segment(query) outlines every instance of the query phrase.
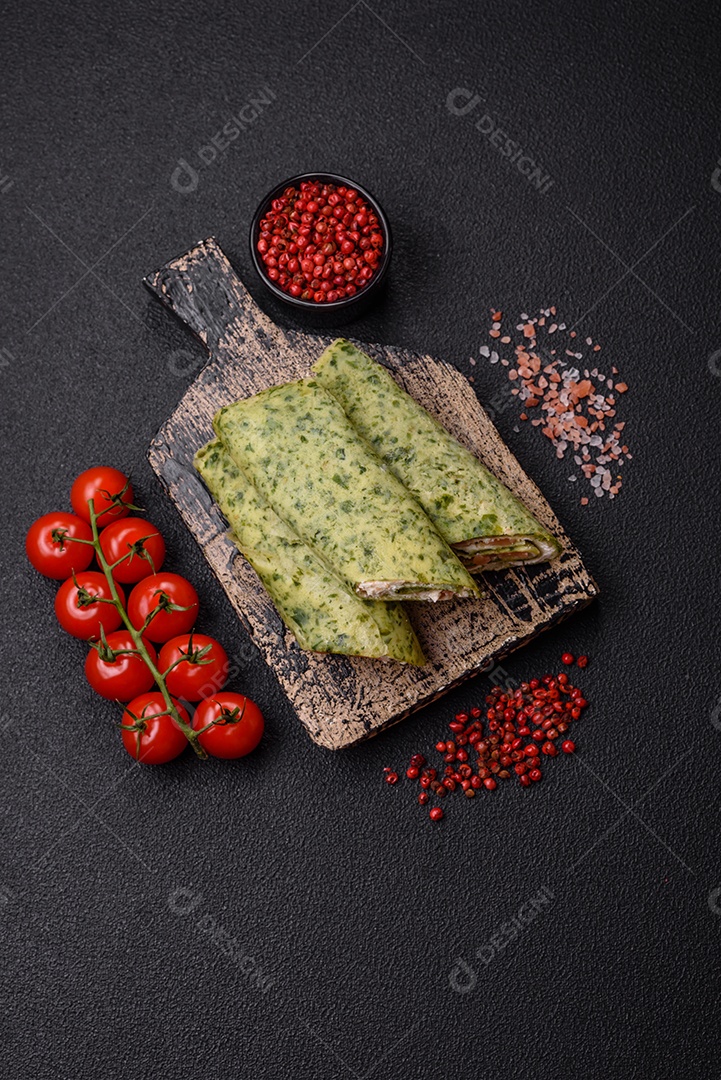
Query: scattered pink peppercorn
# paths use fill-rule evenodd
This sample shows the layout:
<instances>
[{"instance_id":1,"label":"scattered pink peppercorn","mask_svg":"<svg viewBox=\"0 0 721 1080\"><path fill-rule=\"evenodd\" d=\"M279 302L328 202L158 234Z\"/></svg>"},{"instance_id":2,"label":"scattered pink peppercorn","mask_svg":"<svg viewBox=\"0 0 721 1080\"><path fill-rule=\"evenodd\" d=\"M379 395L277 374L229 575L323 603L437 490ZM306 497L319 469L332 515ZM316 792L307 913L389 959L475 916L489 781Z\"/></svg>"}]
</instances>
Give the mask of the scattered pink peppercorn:
<instances>
[{"instance_id":1,"label":"scattered pink peppercorn","mask_svg":"<svg viewBox=\"0 0 721 1080\"><path fill-rule=\"evenodd\" d=\"M438 807L434 807L429 811L429 816L432 821L438 821L442 819L444 815L442 808Z\"/></svg>"},{"instance_id":2,"label":"scattered pink peppercorn","mask_svg":"<svg viewBox=\"0 0 721 1080\"><path fill-rule=\"evenodd\" d=\"M588 663L588 656L584 655L580 655L577 660L577 666L582 669L587 667Z\"/></svg>"},{"instance_id":3,"label":"scattered pink peppercorn","mask_svg":"<svg viewBox=\"0 0 721 1080\"><path fill-rule=\"evenodd\" d=\"M522 682L516 689L494 686L485 697L485 711L477 706L457 714L448 724L454 738L439 740L434 746L445 762L442 771L426 766L426 758L420 753L413 754L405 773L407 778L418 781L421 790L417 797L420 805L427 805L433 793L440 799L456 793L472 798L480 788L495 791L500 781L516 777L522 787L527 788L542 779L541 754L548 758L575 751L575 743L570 739L561 740L572 721L577 720L588 703L580 689L571 684L568 674L561 672ZM386 780L390 785L397 782L398 774L386 766ZM430 812L433 820L440 820L443 811L436 807ZM576 663L571 653L562 656L564 664ZM485 715L487 722L486 734L481 718ZM588 658L578 657L579 662Z\"/></svg>"}]
</instances>

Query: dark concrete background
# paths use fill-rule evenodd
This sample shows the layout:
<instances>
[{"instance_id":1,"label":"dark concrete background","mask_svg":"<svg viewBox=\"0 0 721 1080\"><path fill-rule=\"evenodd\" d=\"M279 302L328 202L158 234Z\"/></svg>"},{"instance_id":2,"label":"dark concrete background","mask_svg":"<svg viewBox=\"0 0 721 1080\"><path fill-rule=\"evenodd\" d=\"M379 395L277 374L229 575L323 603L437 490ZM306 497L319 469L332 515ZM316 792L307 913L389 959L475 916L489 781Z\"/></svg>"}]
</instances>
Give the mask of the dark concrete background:
<instances>
[{"instance_id":1,"label":"dark concrete background","mask_svg":"<svg viewBox=\"0 0 721 1080\"><path fill-rule=\"evenodd\" d=\"M718 444L721 373L718 298L721 203L718 58L720 19L715 4L415 3L280 3L273 4L38 4L3 14L0 157L3 503L2 786L3 1072L10 1077L220 1077L649 1078L718 1076L719 814ZM173 374L172 355L183 349L202 362L200 346L141 288L141 277L204 236L215 234L253 289L246 243L249 220L263 192L287 175L311 169L341 170L376 192L392 219L397 246L389 294L352 334L442 356L470 374L484 402L507 388L500 369L467 362L484 340L491 304L511 313L556 303L568 322L579 318L628 381L626 435L634 453L619 498L582 507L567 464L508 408L497 417L501 432L556 509L603 589L598 604L505 662L513 679L556 668L565 648L593 657L582 683L592 703L573 759L555 762L534 791L507 784L491 798L450 801L443 825L434 828L406 790L385 788L380 768L434 742L453 712L483 696L482 684L463 689L365 746L334 756L313 747L238 625L226 600L145 462L146 446L194 376ZM112 726L117 709L94 698L82 676L83 647L57 631L52 589L24 563L23 534L35 516L66 504L72 476L98 461L131 470L143 505L168 538L170 563L200 586L203 627L244 659L236 685L262 704L268 734L255 756L235 764L180 761L162 769L133 768ZM445 99L458 86L481 94L484 109L544 167L554 184L542 195ZM208 166L198 152L265 85L276 99ZM543 888L554 900L521 935L487 962L489 941ZM194 191L182 194L170 182L181 158L199 173ZM466 994L450 986L457 957L473 966L476 982Z\"/></svg>"}]
</instances>

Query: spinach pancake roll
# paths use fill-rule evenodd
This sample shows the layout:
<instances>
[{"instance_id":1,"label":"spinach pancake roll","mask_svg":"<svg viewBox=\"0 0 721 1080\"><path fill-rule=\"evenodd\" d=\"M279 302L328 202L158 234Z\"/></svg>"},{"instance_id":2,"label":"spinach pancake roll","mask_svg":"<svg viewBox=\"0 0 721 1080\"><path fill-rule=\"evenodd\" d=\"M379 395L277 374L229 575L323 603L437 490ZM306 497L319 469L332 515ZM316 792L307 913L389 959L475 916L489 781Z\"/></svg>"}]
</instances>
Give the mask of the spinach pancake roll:
<instances>
[{"instance_id":1,"label":"spinach pancake roll","mask_svg":"<svg viewBox=\"0 0 721 1080\"><path fill-rule=\"evenodd\" d=\"M275 511L326 565L360 596L369 599L434 600L479 595L476 584L414 498L392 472L384 466L350 422L338 400L314 379L304 379L269 389L221 409L214 418L214 427L228 452Z\"/></svg>"},{"instance_id":2,"label":"spinach pancake roll","mask_svg":"<svg viewBox=\"0 0 721 1080\"><path fill-rule=\"evenodd\" d=\"M331 573L325 565L272 509L226 452L218 439L196 452L195 466L230 525L234 542L256 572L274 603L283 621L295 636L300 647L312 651L392 659L421 666L425 661L421 648L402 605L361 599L351 588Z\"/></svg>"},{"instance_id":3,"label":"spinach pancake roll","mask_svg":"<svg viewBox=\"0 0 721 1080\"><path fill-rule=\"evenodd\" d=\"M562 546L488 469L394 381L392 374L351 343L339 338L322 355L313 367L316 379L337 398L355 428L394 474L416 498L441 535L458 554L465 566L473 572L541 562L557 556Z\"/></svg>"}]
</instances>

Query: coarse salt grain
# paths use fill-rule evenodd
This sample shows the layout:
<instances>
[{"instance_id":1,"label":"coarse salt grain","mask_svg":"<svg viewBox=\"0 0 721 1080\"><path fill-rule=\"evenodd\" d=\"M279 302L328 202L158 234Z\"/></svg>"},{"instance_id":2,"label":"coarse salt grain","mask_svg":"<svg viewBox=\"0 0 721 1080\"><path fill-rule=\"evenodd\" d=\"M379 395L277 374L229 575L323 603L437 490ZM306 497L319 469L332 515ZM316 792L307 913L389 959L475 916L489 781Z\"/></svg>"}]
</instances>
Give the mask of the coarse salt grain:
<instances>
[{"instance_id":1,"label":"coarse salt grain","mask_svg":"<svg viewBox=\"0 0 721 1080\"><path fill-rule=\"evenodd\" d=\"M591 368L571 367L563 354L576 362L585 360L575 330L568 331L567 337L574 340L574 348L545 350L539 339L545 334L557 334L567 330L564 322L546 324L546 320L556 315L556 307L548 307L535 316L522 312L514 330L520 335L514 348L515 363L501 358L500 364L507 368L508 379L516 384L510 392L527 408L540 410L543 415L530 418L525 410L519 416L523 421L530 419L532 426L539 427L555 447L557 459L563 459L569 449L596 496L613 498L620 490L622 481L619 473L614 484L610 471L604 467L611 461L633 460L628 447L619 440L626 421L621 421L612 426L610 422L616 415L616 402L611 390L623 395L628 389L627 383L613 381L595 367ZM498 338L502 332L502 312L492 311L491 337ZM482 345L480 354L496 364L499 359L498 353ZM584 343L593 353L599 352L601 347L588 336ZM504 345L511 344L513 335L507 332L500 338ZM588 505L589 499L582 496L581 505ZM617 367L612 367L613 374L618 375ZM574 475L567 479L574 481L578 478Z\"/></svg>"}]
</instances>

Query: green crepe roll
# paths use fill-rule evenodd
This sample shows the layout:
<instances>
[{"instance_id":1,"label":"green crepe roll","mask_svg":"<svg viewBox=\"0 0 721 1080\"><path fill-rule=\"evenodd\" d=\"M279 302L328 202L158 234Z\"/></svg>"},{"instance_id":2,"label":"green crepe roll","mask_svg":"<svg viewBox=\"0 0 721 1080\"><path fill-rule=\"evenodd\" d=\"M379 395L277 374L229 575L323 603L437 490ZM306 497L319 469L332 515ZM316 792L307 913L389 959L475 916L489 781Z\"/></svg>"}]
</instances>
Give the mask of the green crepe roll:
<instances>
[{"instance_id":1,"label":"green crepe roll","mask_svg":"<svg viewBox=\"0 0 721 1080\"><path fill-rule=\"evenodd\" d=\"M300 647L312 651L392 659L416 665L426 663L422 650L402 605L362 599L328 569L273 510L227 453L218 439L197 451L194 464L230 525L234 542L256 572L273 601L283 621L295 636Z\"/></svg>"},{"instance_id":2,"label":"green crepe roll","mask_svg":"<svg viewBox=\"0 0 721 1080\"><path fill-rule=\"evenodd\" d=\"M325 351L313 367L316 379L337 398L355 428L394 474L417 499L436 528L472 572L537 563L555 557L561 550L560 543L484 465L396 383L388 371L351 343L339 338Z\"/></svg>"},{"instance_id":3,"label":"green crepe roll","mask_svg":"<svg viewBox=\"0 0 721 1080\"><path fill-rule=\"evenodd\" d=\"M214 428L229 453L274 510L329 568L365 599L433 600L479 595L478 587L416 501L355 430L336 398L312 378L271 388L221 409L214 418Z\"/></svg>"}]
</instances>

